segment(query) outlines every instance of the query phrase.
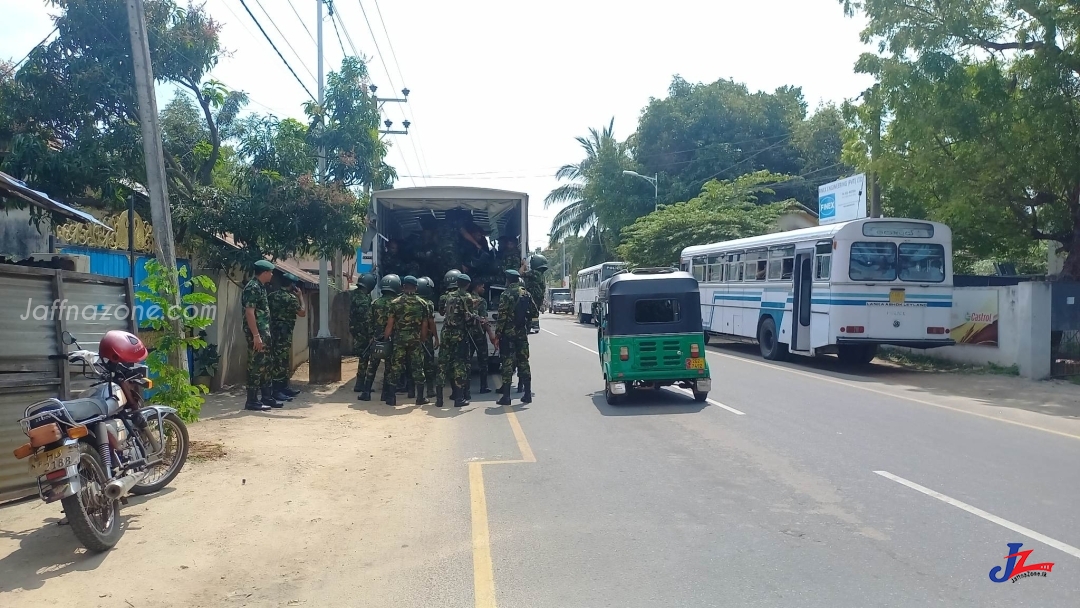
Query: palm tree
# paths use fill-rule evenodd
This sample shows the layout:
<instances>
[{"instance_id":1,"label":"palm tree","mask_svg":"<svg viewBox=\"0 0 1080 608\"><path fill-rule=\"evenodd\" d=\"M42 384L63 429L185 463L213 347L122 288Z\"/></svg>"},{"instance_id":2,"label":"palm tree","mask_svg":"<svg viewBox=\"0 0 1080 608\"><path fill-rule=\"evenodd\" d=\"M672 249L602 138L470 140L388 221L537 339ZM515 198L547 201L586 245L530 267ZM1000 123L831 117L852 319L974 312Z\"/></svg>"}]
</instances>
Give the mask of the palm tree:
<instances>
[{"instance_id":1,"label":"palm tree","mask_svg":"<svg viewBox=\"0 0 1080 608\"><path fill-rule=\"evenodd\" d=\"M617 141L613 135L613 117L607 126L599 130L590 127L588 137L576 137L586 156L577 163L564 165L558 169L555 176L558 180L567 182L552 190L544 199L545 208L558 204L566 204L552 219L550 235L552 241L559 241L568 236L583 234L582 247L588 262L601 261L607 258L609 252L606 245L608 228L603 222L598 210L604 203L597 199L589 184L600 177L596 174L602 155L609 152L620 158L627 157L625 144Z\"/></svg>"}]
</instances>

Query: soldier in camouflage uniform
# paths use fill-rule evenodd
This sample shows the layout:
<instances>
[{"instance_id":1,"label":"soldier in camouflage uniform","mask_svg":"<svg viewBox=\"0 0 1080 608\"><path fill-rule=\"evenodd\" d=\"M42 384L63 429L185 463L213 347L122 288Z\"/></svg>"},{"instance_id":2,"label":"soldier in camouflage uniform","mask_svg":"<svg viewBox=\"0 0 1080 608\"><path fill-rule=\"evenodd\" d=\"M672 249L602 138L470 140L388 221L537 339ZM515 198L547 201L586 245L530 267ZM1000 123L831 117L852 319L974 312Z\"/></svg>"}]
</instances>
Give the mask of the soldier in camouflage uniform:
<instances>
[{"instance_id":1,"label":"soldier in camouflage uniform","mask_svg":"<svg viewBox=\"0 0 1080 608\"><path fill-rule=\"evenodd\" d=\"M381 337L381 328L385 327L389 317L391 301L396 298L401 287L401 281L397 275L390 274L383 277L380 282L380 296L372 305L372 319L375 336ZM388 401L395 398L393 385L389 383L391 378L389 353L385 358L373 352L369 355L369 361L362 393L357 398L362 401L371 401L371 389L380 363L384 363L382 390L382 400Z\"/></svg>"},{"instance_id":2,"label":"soldier in camouflage uniform","mask_svg":"<svg viewBox=\"0 0 1080 608\"><path fill-rule=\"evenodd\" d=\"M377 279L374 274L366 273L357 278L357 288L351 293L350 318L350 333L352 337L354 350L358 356L357 375L354 387L354 392L362 392L370 358L371 343L375 334L375 328L372 313L372 304L371 293L377 283Z\"/></svg>"},{"instance_id":3,"label":"soldier in camouflage uniform","mask_svg":"<svg viewBox=\"0 0 1080 608\"><path fill-rule=\"evenodd\" d=\"M511 236L508 236L501 239L498 259L501 270L518 270L521 264L522 258L518 244L517 239ZM506 277L500 277L501 281Z\"/></svg>"},{"instance_id":4,"label":"soldier in camouflage uniform","mask_svg":"<svg viewBox=\"0 0 1080 608\"><path fill-rule=\"evenodd\" d=\"M496 402L500 405L511 405L510 391L515 367L523 384L522 403L532 402L531 381L531 372L529 364L528 327L528 320L535 312L535 308L528 293L519 281L520 274L513 269L506 271L508 287L500 298L496 331L502 357L502 378L503 384L500 390L502 397ZM524 324L519 324L516 313L521 302L529 303Z\"/></svg>"},{"instance_id":5,"label":"soldier in camouflage uniform","mask_svg":"<svg viewBox=\"0 0 1080 608\"><path fill-rule=\"evenodd\" d=\"M412 372L412 378L416 393L416 405L423 405L429 403L424 397L425 379L424 374L423 345L427 342L428 319L428 304L415 293L419 282L415 277L408 275L402 279L402 289L404 293L393 300L390 305L389 318L384 331L384 340L394 336L393 363L390 368L392 376L390 385L393 386L398 375L404 373L407 362ZM396 396L392 391L387 405L396 405Z\"/></svg>"},{"instance_id":6,"label":"soldier in camouflage uniform","mask_svg":"<svg viewBox=\"0 0 1080 608\"><path fill-rule=\"evenodd\" d=\"M270 409L284 407L282 403L273 398L270 387L269 356L272 343L270 328L270 316L265 285L272 279L274 267L269 261L260 260L254 264L255 275L246 285L240 297L245 316L243 327L248 347L247 384L247 398L244 409L256 411L266 411ZM258 391L262 391L262 400L259 399Z\"/></svg>"},{"instance_id":7,"label":"soldier in camouflage uniform","mask_svg":"<svg viewBox=\"0 0 1080 608\"><path fill-rule=\"evenodd\" d=\"M430 278L425 276L418 279L418 286L417 293L428 304L428 338L424 348L424 373L429 397L435 393L435 384L437 373L437 362L435 354L439 346L439 339L434 316L435 307L433 302L434 292L434 282Z\"/></svg>"},{"instance_id":8,"label":"soldier in camouflage uniform","mask_svg":"<svg viewBox=\"0 0 1080 608\"><path fill-rule=\"evenodd\" d=\"M292 371L291 364L292 341L297 317L306 317L306 312L301 294L296 284L300 280L292 273L284 273L282 287L268 295L268 301L271 320L270 324L273 348L271 352L272 366L272 386L274 399L281 401L290 401L300 392L287 386Z\"/></svg>"},{"instance_id":9,"label":"soldier in camouflage uniform","mask_svg":"<svg viewBox=\"0 0 1080 608\"><path fill-rule=\"evenodd\" d=\"M487 343L489 339L494 343L494 334L488 324L487 315L488 310L485 295L486 285L482 282L473 282L469 292L476 318L468 324L470 355L467 360L466 378L470 380L465 386L465 399L471 399L471 391L470 391L472 352L475 352L477 360L480 380L478 392L482 394L491 392L488 383L489 368Z\"/></svg>"},{"instance_id":10,"label":"soldier in camouflage uniform","mask_svg":"<svg viewBox=\"0 0 1080 608\"><path fill-rule=\"evenodd\" d=\"M443 292L439 299L438 308L439 315L446 316L446 300L457 288L457 282L458 278L461 274L460 270L452 269L444 275Z\"/></svg>"},{"instance_id":11,"label":"soldier in camouflage uniform","mask_svg":"<svg viewBox=\"0 0 1080 608\"><path fill-rule=\"evenodd\" d=\"M473 313L472 301L466 290L471 280L469 275L459 273L456 277L457 291L445 293L445 309L438 361L438 378L436 384L436 406L443 407L442 390L446 380L450 380L452 390L451 395L455 407L462 407L468 403L465 397L465 387L468 381L466 362L468 358L468 324Z\"/></svg>"},{"instance_id":12,"label":"soldier in camouflage uniform","mask_svg":"<svg viewBox=\"0 0 1080 608\"><path fill-rule=\"evenodd\" d=\"M523 285L533 300L534 312L535 316L530 319L529 333L538 333L540 328L539 317L539 307L544 300L545 290L545 282L544 275L548 268L548 263L545 257L541 255L533 255L527 261L522 263L521 278ZM524 387L520 378L516 392L522 392Z\"/></svg>"}]
</instances>

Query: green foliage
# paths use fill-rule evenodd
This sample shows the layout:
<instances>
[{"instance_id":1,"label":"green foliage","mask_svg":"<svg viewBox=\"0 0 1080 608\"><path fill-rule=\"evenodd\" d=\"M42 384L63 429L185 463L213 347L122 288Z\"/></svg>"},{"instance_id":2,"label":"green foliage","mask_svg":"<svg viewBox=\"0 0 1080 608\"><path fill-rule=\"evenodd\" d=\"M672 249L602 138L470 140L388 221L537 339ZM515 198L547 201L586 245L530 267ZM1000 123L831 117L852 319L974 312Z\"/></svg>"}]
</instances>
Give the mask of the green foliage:
<instances>
[{"instance_id":1,"label":"green foliage","mask_svg":"<svg viewBox=\"0 0 1080 608\"><path fill-rule=\"evenodd\" d=\"M659 267L677 264L682 250L688 246L705 244L762 234L771 230L779 216L793 208L796 203L794 199L773 203L761 204L760 198L770 198L776 193L770 188L778 183L783 183L789 178L764 171L738 177L732 181L709 181L698 196L685 203L677 203L645 216L623 230L623 241L618 250L622 259L637 267Z\"/></svg>"},{"instance_id":2,"label":"green foliage","mask_svg":"<svg viewBox=\"0 0 1080 608\"><path fill-rule=\"evenodd\" d=\"M208 377L212 377L216 375L220 361L220 355L215 344L206 343L202 348L193 349L194 375L196 377L204 376ZM201 340L206 341L207 336L205 331L200 331L198 335Z\"/></svg>"},{"instance_id":3,"label":"green foliage","mask_svg":"<svg viewBox=\"0 0 1080 608\"><path fill-rule=\"evenodd\" d=\"M858 107L848 110L856 129L847 149L853 159L864 153L872 142L865 127L877 109L888 125L872 167L881 172L886 208L896 214L940 220L952 226L957 256L968 259L1024 259L1034 240L1057 240L1069 251L1064 276L1080 279L1080 157L1075 148L1080 135L1080 52L1071 40L1080 29L1080 16L1073 1L1053 0L1038 3L973 0L966 3L887 0L864 2L841 1L849 12L863 12L869 21L862 38L878 43L879 55L863 55L855 69L876 76L878 84Z\"/></svg>"},{"instance_id":4,"label":"green foliage","mask_svg":"<svg viewBox=\"0 0 1080 608\"><path fill-rule=\"evenodd\" d=\"M148 368L157 376L155 384L158 389L151 398L151 402L176 408L180 417L189 422L197 420L204 400L205 387L191 384L189 374L181 367L169 363L170 354L178 351L186 354L189 348L198 350L208 347L201 330L213 323L212 318L199 314L205 307L215 305L216 284L209 277L200 275L188 278L186 268L168 269L156 260L148 260L146 264L147 276L142 283L138 295L143 301L161 309L161 316L147 318L144 323L158 335L147 361ZM205 291L188 293L181 300L184 309L177 311L171 303L175 299L177 287L182 279L184 286L197 288ZM170 317L180 318L179 327L170 322Z\"/></svg>"}]
</instances>

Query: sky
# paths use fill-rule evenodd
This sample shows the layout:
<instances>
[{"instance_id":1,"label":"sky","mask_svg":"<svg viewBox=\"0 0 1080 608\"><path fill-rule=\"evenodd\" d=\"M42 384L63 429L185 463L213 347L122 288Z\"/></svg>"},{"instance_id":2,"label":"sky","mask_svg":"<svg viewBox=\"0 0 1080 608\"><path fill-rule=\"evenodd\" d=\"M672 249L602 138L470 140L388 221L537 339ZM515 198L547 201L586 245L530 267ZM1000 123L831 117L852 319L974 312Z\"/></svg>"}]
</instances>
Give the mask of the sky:
<instances>
[{"instance_id":1,"label":"sky","mask_svg":"<svg viewBox=\"0 0 1080 608\"><path fill-rule=\"evenodd\" d=\"M852 72L859 54L871 50L858 40L865 21L846 17L838 0L668 0L662 3L633 0L550 0L540 3L481 0L334 0L334 8L342 22L340 45L330 19L324 21L324 57L327 72L340 65L343 47L352 55L352 46L370 59L369 70L382 97L409 87L408 104L385 104L384 115L398 128L406 117L412 124L409 135L387 135L392 147L388 161L400 174L397 186L468 185L529 193L529 248L547 245L550 222L558 208L544 208L543 199L558 183L553 174L560 165L578 161L583 155L575 138L614 119L616 137L630 136L649 98L663 98L675 73L694 83L733 79L755 90L771 91L782 85L801 86L811 110L820 103L854 98L872 83L868 77ZM301 104L309 98L265 40L239 0L205 0L208 12L223 25L221 41L228 54L211 73L213 77L250 95L249 111L303 118ZM309 90L316 93L316 0L244 0ZM57 11L42 0L0 0L0 58L19 60L52 29L50 14ZM173 91L159 86L159 108L168 103Z\"/></svg>"}]
</instances>

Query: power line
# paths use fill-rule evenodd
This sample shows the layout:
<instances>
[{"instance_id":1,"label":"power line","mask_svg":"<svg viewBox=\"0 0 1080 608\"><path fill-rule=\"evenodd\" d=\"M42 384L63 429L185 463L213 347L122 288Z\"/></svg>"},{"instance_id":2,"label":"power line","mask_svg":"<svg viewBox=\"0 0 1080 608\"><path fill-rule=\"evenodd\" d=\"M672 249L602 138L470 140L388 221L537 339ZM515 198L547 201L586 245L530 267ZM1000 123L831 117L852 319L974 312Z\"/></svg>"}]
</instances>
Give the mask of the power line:
<instances>
[{"instance_id":1,"label":"power line","mask_svg":"<svg viewBox=\"0 0 1080 608\"><path fill-rule=\"evenodd\" d=\"M292 0L287 0L290 7L292 11L299 21L307 34L309 38L313 43L317 43L314 37L311 33L309 29L297 10ZM330 5L331 9L332 11L332 5Z\"/></svg>"},{"instance_id":2,"label":"power line","mask_svg":"<svg viewBox=\"0 0 1080 608\"><path fill-rule=\"evenodd\" d=\"M19 68L22 63L26 61L33 52L46 43L51 36L58 31L58 26L55 26L40 42L36 44L18 61L13 64L9 69L4 72L3 77L6 77L15 72Z\"/></svg>"},{"instance_id":3,"label":"power line","mask_svg":"<svg viewBox=\"0 0 1080 608\"><path fill-rule=\"evenodd\" d=\"M283 39L285 43L297 58L302 66L313 79L317 79L311 71L306 65L300 54L295 51L288 39L276 24L276 23L266 10L262 5L260 0L254 0L267 17L272 25Z\"/></svg>"},{"instance_id":4,"label":"power line","mask_svg":"<svg viewBox=\"0 0 1080 608\"><path fill-rule=\"evenodd\" d=\"M334 17L332 4L330 4L329 8L331 12L331 22L333 26L337 40L342 51L343 57L347 57L349 55L345 49L338 26L338 21Z\"/></svg>"},{"instance_id":5,"label":"power line","mask_svg":"<svg viewBox=\"0 0 1080 608\"><path fill-rule=\"evenodd\" d=\"M316 98L310 91L299 77L268 35L257 19L251 11L244 0L240 0L240 2L248 14L255 23L264 37L274 50L296 80L312 100L316 100Z\"/></svg>"}]
</instances>

